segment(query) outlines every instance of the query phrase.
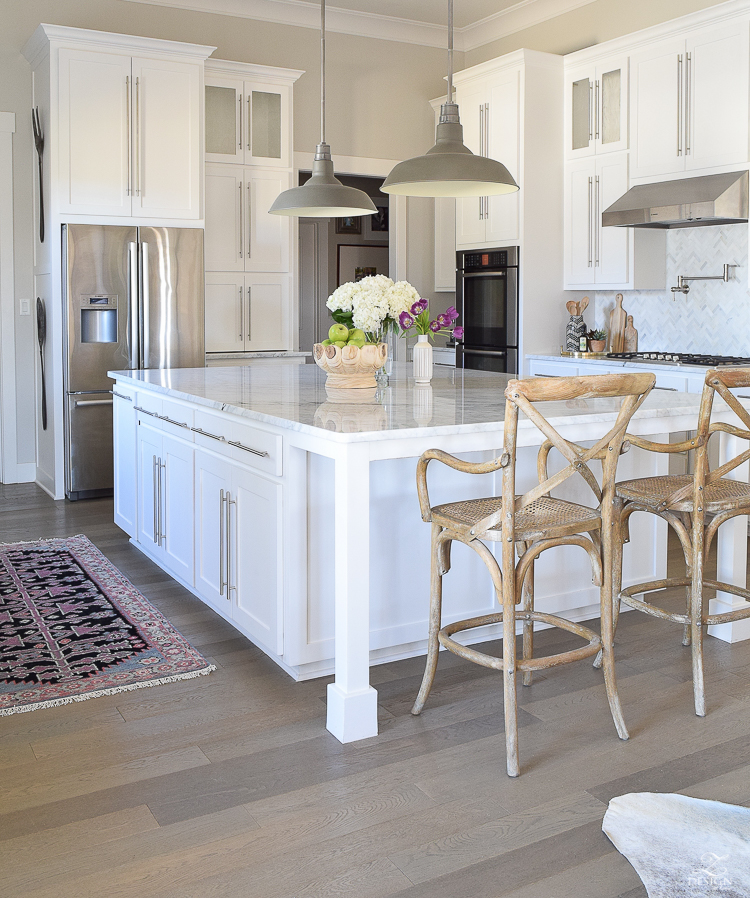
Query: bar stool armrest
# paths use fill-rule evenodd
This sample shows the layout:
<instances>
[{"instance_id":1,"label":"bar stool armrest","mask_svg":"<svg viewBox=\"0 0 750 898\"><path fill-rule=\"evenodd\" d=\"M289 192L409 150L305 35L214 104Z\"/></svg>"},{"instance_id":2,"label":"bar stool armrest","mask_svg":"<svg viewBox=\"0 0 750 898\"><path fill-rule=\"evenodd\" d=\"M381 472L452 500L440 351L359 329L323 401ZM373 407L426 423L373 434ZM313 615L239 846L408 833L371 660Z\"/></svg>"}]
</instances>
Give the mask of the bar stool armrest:
<instances>
[{"instance_id":1,"label":"bar stool armrest","mask_svg":"<svg viewBox=\"0 0 750 898\"><path fill-rule=\"evenodd\" d=\"M503 451L501 455L488 462L473 463L465 461L439 449L432 449L424 452L418 461L416 476L420 510L423 521L431 522L431 508L429 500L427 482L427 468L430 461L435 460L463 473L476 474L492 473L507 466L509 459L507 452Z\"/></svg>"}]
</instances>

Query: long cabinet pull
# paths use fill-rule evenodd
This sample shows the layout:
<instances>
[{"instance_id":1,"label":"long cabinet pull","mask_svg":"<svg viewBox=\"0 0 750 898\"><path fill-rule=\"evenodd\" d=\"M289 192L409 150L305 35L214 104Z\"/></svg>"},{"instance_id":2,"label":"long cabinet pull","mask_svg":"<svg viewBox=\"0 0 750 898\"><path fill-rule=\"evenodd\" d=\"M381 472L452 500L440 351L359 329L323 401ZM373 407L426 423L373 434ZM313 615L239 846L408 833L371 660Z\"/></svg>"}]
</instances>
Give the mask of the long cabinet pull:
<instances>
[{"instance_id":1,"label":"long cabinet pull","mask_svg":"<svg viewBox=\"0 0 750 898\"><path fill-rule=\"evenodd\" d=\"M159 458L159 467L160 471L159 482L159 545L161 546L163 541L165 544L167 540L167 535L164 529L164 523L163 519L166 515L165 503L166 497L167 461L162 462ZM163 482L162 479L162 470L163 472Z\"/></svg>"},{"instance_id":2,"label":"long cabinet pull","mask_svg":"<svg viewBox=\"0 0 750 898\"><path fill-rule=\"evenodd\" d=\"M239 306L240 314L239 339L241 343L243 341L244 329L244 314L243 293L243 289L240 285L239 290Z\"/></svg>"},{"instance_id":3,"label":"long cabinet pull","mask_svg":"<svg viewBox=\"0 0 750 898\"><path fill-rule=\"evenodd\" d=\"M596 175L595 182L594 222L593 226L595 250L595 267L599 267L600 261L600 238L601 234L600 211L600 177Z\"/></svg>"},{"instance_id":4,"label":"long cabinet pull","mask_svg":"<svg viewBox=\"0 0 750 898\"><path fill-rule=\"evenodd\" d=\"M136 111L135 115L136 123L136 144L135 148L136 166L136 176L135 181L136 195L141 195L141 176L140 153L140 100L139 79L137 76L136 81Z\"/></svg>"},{"instance_id":5,"label":"long cabinet pull","mask_svg":"<svg viewBox=\"0 0 750 898\"><path fill-rule=\"evenodd\" d=\"M248 93L247 100L247 132L248 136L247 149L251 150L250 134L251 126L251 93Z\"/></svg>"},{"instance_id":6,"label":"long cabinet pull","mask_svg":"<svg viewBox=\"0 0 750 898\"><path fill-rule=\"evenodd\" d=\"M227 491L226 508L226 523L225 527L227 586L227 599L231 601L231 592L236 591L236 587L232 583L232 572L231 568L232 560L232 551L231 506L236 505L236 501L231 499L231 494Z\"/></svg>"},{"instance_id":7,"label":"long cabinet pull","mask_svg":"<svg viewBox=\"0 0 750 898\"><path fill-rule=\"evenodd\" d=\"M269 452L260 450L250 447L246 446L240 442L228 440L228 444L240 449L251 453L259 457L269 457Z\"/></svg>"},{"instance_id":8,"label":"long cabinet pull","mask_svg":"<svg viewBox=\"0 0 750 898\"><path fill-rule=\"evenodd\" d=\"M589 175L588 180L588 267L592 267L592 199L593 179Z\"/></svg>"},{"instance_id":9,"label":"long cabinet pull","mask_svg":"<svg viewBox=\"0 0 750 898\"><path fill-rule=\"evenodd\" d=\"M220 589L220 596L223 596L227 585L225 566L225 538L226 540L225 529L226 522L225 515L225 492L222 488L220 491L220 522L219 557ZM229 598L228 589L227 590L227 598Z\"/></svg>"},{"instance_id":10,"label":"long cabinet pull","mask_svg":"<svg viewBox=\"0 0 750 898\"><path fill-rule=\"evenodd\" d=\"M682 141L683 119L683 80L682 76L683 66L683 59L682 54L678 54L677 65L677 81L678 95L677 100L678 104L677 117L677 156L682 156Z\"/></svg>"},{"instance_id":11,"label":"long cabinet pull","mask_svg":"<svg viewBox=\"0 0 750 898\"><path fill-rule=\"evenodd\" d=\"M479 108L479 155L484 155L484 105L480 103ZM484 196L479 196L479 219L484 221Z\"/></svg>"},{"instance_id":12,"label":"long cabinet pull","mask_svg":"<svg viewBox=\"0 0 750 898\"><path fill-rule=\"evenodd\" d=\"M685 105L685 156L690 155L691 150L690 145L691 117L691 83L692 53L686 53L686 66L685 89L686 94Z\"/></svg>"},{"instance_id":13,"label":"long cabinet pull","mask_svg":"<svg viewBox=\"0 0 750 898\"><path fill-rule=\"evenodd\" d=\"M180 427L186 429L190 429L187 423L177 421L167 416L163 415L156 415L159 419L175 426Z\"/></svg>"},{"instance_id":14,"label":"long cabinet pull","mask_svg":"<svg viewBox=\"0 0 750 898\"><path fill-rule=\"evenodd\" d=\"M251 313L251 288L249 285L247 289L248 313L248 318L247 337L248 343L251 339L252 320Z\"/></svg>"},{"instance_id":15,"label":"long cabinet pull","mask_svg":"<svg viewBox=\"0 0 750 898\"><path fill-rule=\"evenodd\" d=\"M131 195L131 142L130 105L130 77L126 75L126 124L127 146L127 196Z\"/></svg>"},{"instance_id":16,"label":"long cabinet pull","mask_svg":"<svg viewBox=\"0 0 750 898\"><path fill-rule=\"evenodd\" d=\"M593 142L594 136L594 83L589 78L589 143Z\"/></svg>"},{"instance_id":17,"label":"long cabinet pull","mask_svg":"<svg viewBox=\"0 0 750 898\"><path fill-rule=\"evenodd\" d=\"M158 480L157 467L157 458L154 453L152 462L153 496L153 536L154 542L158 544L158 528L159 524L158 519L158 511L157 484Z\"/></svg>"},{"instance_id":18,"label":"long cabinet pull","mask_svg":"<svg viewBox=\"0 0 750 898\"><path fill-rule=\"evenodd\" d=\"M191 427L190 429L194 432L218 441L223 442L227 442L225 437L220 435L216 435L212 433L208 432L204 430L199 427Z\"/></svg>"},{"instance_id":19,"label":"long cabinet pull","mask_svg":"<svg viewBox=\"0 0 750 898\"><path fill-rule=\"evenodd\" d=\"M132 397L126 396L128 395L121 394L113 390L112 392L114 396L116 396L124 400L132 402L133 401Z\"/></svg>"},{"instance_id":20,"label":"long cabinet pull","mask_svg":"<svg viewBox=\"0 0 750 898\"><path fill-rule=\"evenodd\" d=\"M243 110L242 95L240 92L238 102L239 100L239 142L238 140L239 149L242 150L243 124Z\"/></svg>"},{"instance_id":21,"label":"long cabinet pull","mask_svg":"<svg viewBox=\"0 0 750 898\"><path fill-rule=\"evenodd\" d=\"M133 410L140 412L149 416L159 418L160 416L156 413L143 408L136 405Z\"/></svg>"},{"instance_id":22,"label":"long cabinet pull","mask_svg":"<svg viewBox=\"0 0 750 898\"><path fill-rule=\"evenodd\" d=\"M243 185L241 180L238 185L239 189L239 202L238 206L239 222L239 258L243 258L244 243L242 206L243 192Z\"/></svg>"},{"instance_id":23,"label":"long cabinet pull","mask_svg":"<svg viewBox=\"0 0 750 898\"><path fill-rule=\"evenodd\" d=\"M252 257L252 223L251 182L248 180L247 187L247 238L248 242L247 247L247 257L249 261Z\"/></svg>"}]
</instances>

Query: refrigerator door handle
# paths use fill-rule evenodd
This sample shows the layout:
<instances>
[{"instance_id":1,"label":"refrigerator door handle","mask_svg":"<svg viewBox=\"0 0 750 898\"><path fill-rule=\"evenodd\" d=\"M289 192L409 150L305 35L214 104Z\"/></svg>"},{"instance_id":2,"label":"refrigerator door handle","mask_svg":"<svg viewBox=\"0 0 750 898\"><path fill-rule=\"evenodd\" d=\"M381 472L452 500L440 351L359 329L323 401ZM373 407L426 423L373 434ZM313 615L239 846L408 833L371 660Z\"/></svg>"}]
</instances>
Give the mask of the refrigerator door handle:
<instances>
[{"instance_id":1,"label":"refrigerator door handle","mask_svg":"<svg viewBox=\"0 0 750 898\"><path fill-rule=\"evenodd\" d=\"M129 242L128 247L128 268L129 272L128 295L128 312L129 318L128 347L129 362L131 369L139 369L139 365L138 324L138 270L137 247L136 242Z\"/></svg>"},{"instance_id":2,"label":"refrigerator door handle","mask_svg":"<svg viewBox=\"0 0 750 898\"><path fill-rule=\"evenodd\" d=\"M139 326L141 338L141 368L148 368L150 359L150 342L149 338L150 318L149 266L148 243L141 242L141 304L139 320Z\"/></svg>"}]
</instances>

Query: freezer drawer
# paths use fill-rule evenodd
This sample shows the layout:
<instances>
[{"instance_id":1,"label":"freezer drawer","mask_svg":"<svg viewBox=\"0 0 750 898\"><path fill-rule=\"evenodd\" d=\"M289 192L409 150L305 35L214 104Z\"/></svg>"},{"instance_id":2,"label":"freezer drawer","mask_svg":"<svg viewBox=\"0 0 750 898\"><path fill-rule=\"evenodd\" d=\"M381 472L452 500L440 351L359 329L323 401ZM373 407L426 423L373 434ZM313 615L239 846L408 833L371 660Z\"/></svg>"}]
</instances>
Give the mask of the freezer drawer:
<instances>
[{"instance_id":1,"label":"freezer drawer","mask_svg":"<svg viewBox=\"0 0 750 898\"><path fill-rule=\"evenodd\" d=\"M66 443L66 494L69 499L88 498L113 494L113 396L109 393L68 394Z\"/></svg>"}]
</instances>

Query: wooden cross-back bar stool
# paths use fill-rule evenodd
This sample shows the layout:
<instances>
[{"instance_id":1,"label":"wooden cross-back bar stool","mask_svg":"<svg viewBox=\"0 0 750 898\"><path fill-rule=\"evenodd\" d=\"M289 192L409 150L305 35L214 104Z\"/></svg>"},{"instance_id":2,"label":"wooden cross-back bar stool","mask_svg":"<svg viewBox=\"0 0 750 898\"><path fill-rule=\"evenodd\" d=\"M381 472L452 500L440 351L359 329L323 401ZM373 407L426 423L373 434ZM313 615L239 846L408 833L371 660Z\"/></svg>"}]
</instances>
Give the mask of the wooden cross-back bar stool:
<instances>
[{"instance_id":1,"label":"wooden cross-back bar stool","mask_svg":"<svg viewBox=\"0 0 750 898\"><path fill-rule=\"evenodd\" d=\"M530 683L532 672L590 657L603 649L603 666L607 695L617 731L622 740L628 738L617 692L613 658L612 551L615 472L628 423L656 382L652 374L617 374L567 378L510 380L505 391L504 450L499 457L484 463L468 463L437 449L424 452L417 465L417 484L423 521L432 522L430 616L426 670L412 713L419 715L427 699L435 676L440 645L466 659L503 672L507 772L511 777L519 775L516 672L521 670L525 686ZM534 610L533 567L535 559L546 549L566 545L578 546L588 552L595 582L601 589L602 635L562 617ZM501 611L441 626L442 578L450 569L450 547L457 540L477 552L489 570ZM620 397L615 423L590 449L564 439L535 406L539 402ZM427 467L433 459L465 473L484 474L502 469L502 495L430 507L427 484ZM519 411L526 415L545 437L537 458L538 484L523 495L515 495ZM587 641L582 647L543 657L533 656L533 622L540 622L563 629ZM497 623L503 623L502 657L495 657L461 644L452 638L456 632ZM574 475L580 475L592 491L595 501L591 507L551 497L551 491ZM554 446L568 463L560 472L547 476L547 459ZM516 657L516 619L523 624L522 658ZM601 486L588 465L594 459L602 464ZM486 543L501 542L500 562Z\"/></svg>"},{"instance_id":2,"label":"wooden cross-back bar stool","mask_svg":"<svg viewBox=\"0 0 750 898\"><path fill-rule=\"evenodd\" d=\"M683 624L683 645L692 644L692 665L695 711L698 716L705 716L705 699L703 665L703 638L705 626L731 622L750 617L750 607L714 614L707 614L705 590L718 590L750 600L750 592L745 587L705 578L704 567L711 545L721 525L735 516L750 514L750 485L724 476L750 459L750 447L711 472L709 464L708 446L711 435L720 432L750 442L750 414L729 390L750 386L750 368L711 369L706 373L695 438L680 443L662 444L629 435L627 439L632 445L651 451L671 453L695 449L694 475L665 475L621 482L616 485L616 510L620 520L615 548L613 596L615 604L614 617L616 628L620 602L657 617ZM679 538L686 564L686 577L666 579L637 584L622 590L622 546L629 538L629 518L637 511L647 512L665 519ZM687 608L685 614L670 612L637 595L674 587L687 587ZM736 413L739 425L710 422L716 393Z\"/></svg>"}]
</instances>

